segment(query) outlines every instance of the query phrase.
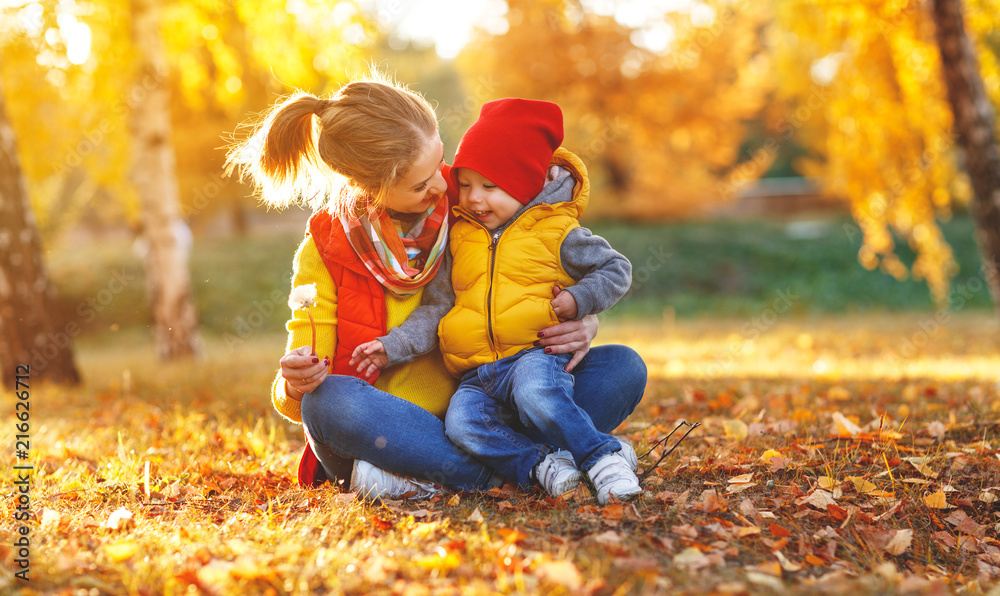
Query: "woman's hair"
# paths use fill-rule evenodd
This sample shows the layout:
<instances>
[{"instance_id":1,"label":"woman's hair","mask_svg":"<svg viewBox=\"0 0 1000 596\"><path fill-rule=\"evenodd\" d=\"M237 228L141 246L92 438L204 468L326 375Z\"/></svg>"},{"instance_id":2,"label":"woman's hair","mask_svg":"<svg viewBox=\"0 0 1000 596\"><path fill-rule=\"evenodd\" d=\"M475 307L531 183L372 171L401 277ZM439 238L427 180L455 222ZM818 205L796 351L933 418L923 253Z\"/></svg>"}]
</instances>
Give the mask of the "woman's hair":
<instances>
[{"instance_id":1,"label":"woman's hair","mask_svg":"<svg viewBox=\"0 0 1000 596\"><path fill-rule=\"evenodd\" d=\"M301 91L276 104L253 129L248 138L235 144L227 154L226 173L239 168L240 180L249 179L266 205L281 207L300 202L315 210L326 209L338 215L380 208L391 186L407 174L408 169L438 131L435 112L423 97L374 70L367 77L347 83L332 97L326 100Z\"/></svg>"}]
</instances>

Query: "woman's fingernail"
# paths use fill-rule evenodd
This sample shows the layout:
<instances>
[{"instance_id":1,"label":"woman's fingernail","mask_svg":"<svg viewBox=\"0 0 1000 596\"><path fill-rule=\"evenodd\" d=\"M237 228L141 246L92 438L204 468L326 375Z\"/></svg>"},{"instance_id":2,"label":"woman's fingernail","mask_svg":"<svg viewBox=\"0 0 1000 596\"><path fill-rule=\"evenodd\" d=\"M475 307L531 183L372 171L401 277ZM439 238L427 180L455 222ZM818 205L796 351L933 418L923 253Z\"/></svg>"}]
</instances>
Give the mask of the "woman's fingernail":
<instances>
[{"instance_id":1,"label":"woman's fingernail","mask_svg":"<svg viewBox=\"0 0 1000 596\"><path fill-rule=\"evenodd\" d=\"M540 338L544 338L545 336L545 335L544 331L541 331L536 335Z\"/></svg>"},{"instance_id":2,"label":"woman's fingernail","mask_svg":"<svg viewBox=\"0 0 1000 596\"><path fill-rule=\"evenodd\" d=\"M551 347L546 347L544 350L545 353L551 353L552 351Z\"/></svg>"},{"instance_id":3,"label":"woman's fingernail","mask_svg":"<svg viewBox=\"0 0 1000 596\"><path fill-rule=\"evenodd\" d=\"M319 358L317 357L313 357L312 360L313 363L319 363Z\"/></svg>"},{"instance_id":4,"label":"woman's fingernail","mask_svg":"<svg viewBox=\"0 0 1000 596\"><path fill-rule=\"evenodd\" d=\"M533 346L538 347L540 346L540 341L537 340L533 342Z\"/></svg>"}]
</instances>

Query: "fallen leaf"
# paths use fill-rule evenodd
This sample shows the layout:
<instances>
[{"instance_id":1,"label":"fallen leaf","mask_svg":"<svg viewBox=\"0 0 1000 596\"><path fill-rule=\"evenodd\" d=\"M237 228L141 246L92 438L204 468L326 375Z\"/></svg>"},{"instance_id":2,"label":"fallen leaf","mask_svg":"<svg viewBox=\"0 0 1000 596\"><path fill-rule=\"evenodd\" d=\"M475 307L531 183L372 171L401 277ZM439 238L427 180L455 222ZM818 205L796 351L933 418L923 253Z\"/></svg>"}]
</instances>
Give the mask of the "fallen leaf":
<instances>
[{"instance_id":1,"label":"fallen leaf","mask_svg":"<svg viewBox=\"0 0 1000 596\"><path fill-rule=\"evenodd\" d=\"M847 418L840 412L833 412L832 417L836 430L835 436L848 437L852 437L861 432L861 428L855 423Z\"/></svg>"},{"instance_id":2,"label":"fallen leaf","mask_svg":"<svg viewBox=\"0 0 1000 596\"><path fill-rule=\"evenodd\" d=\"M731 484L744 484L750 482L754 474L753 471L749 473L733 477L727 481Z\"/></svg>"},{"instance_id":3,"label":"fallen leaf","mask_svg":"<svg viewBox=\"0 0 1000 596\"><path fill-rule=\"evenodd\" d=\"M928 465L930 458L918 457L908 457L902 459L912 464L923 476L931 478L937 478L938 474L932 471Z\"/></svg>"},{"instance_id":4,"label":"fallen leaf","mask_svg":"<svg viewBox=\"0 0 1000 596\"><path fill-rule=\"evenodd\" d=\"M784 554L780 551L774 551L773 553L778 560L780 565L783 570L789 572L794 572L799 571L803 568L801 565L794 563L787 559Z\"/></svg>"},{"instance_id":5,"label":"fallen leaf","mask_svg":"<svg viewBox=\"0 0 1000 596\"><path fill-rule=\"evenodd\" d=\"M676 555L673 559L673 564L677 566L686 567L692 569L700 569L708 566L712 563L702 551L695 547L688 547Z\"/></svg>"},{"instance_id":6,"label":"fallen leaf","mask_svg":"<svg viewBox=\"0 0 1000 596\"><path fill-rule=\"evenodd\" d=\"M795 503L798 505L809 504L823 511L827 511L827 506L830 504L837 504L831 492L821 489L815 489L807 495L796 500Z\"/></svg>"},{"instance_id":7,"label":"fallen leaf","mask_svg":"<svg viewBox=\"0 0 1000 596\"><path fill-rule=\"evenodd\" d=\"M447 505L450 506L456 506L460 504L460 494L456 493L448 500Z\"/></svg>"},{"instance_id":8,"label":"fallen leaf","mask_svg":"<svg viewBox=\"0 0 1000 596\"><path fill-rule=\"evenodd\" d=\"M848 476L846 479L852 482L857 492L863 494L867 494L877 489L876 485L862 477L856 476Z\"/></svg>"},{"instance_id":9,"label":"fallen leaf","mask_svg":"<svg viewBox=\"0 0 1000 596\"><path fill-rule=\"evenodd\" d=\"M779 538L791 536L791 531L776 523L772 522L769 527L769 531L771 535Z\"/></svg>"},{"instance_id":10,"label":"fallen leaf","mask_svg":"<svg viewBox=\"0 0 1000 596\"><path fill-rule=\"evenodd\" d=\"M124 507L120 507L109 515L109 517L102 526L113 530L126 529L134 524L132 512Z\"/></svg>"},{"instance_id":11,"label":"fallen leaf","mask_svg":"<svg viewBox=\"0 0 1000 596\"><path fill-rule=\"evenodd\" d=\"M55 527L57 528L62 517L62 514L56 510L48 508L43 508L40 525L42 529L47 529Z\"/></svg>"},{"instance_id":12,"label":"fallen leaf","mask_svg":"<svg viewBox=\"0 0 1000 596\"><path fill-rule=\"evenodd\" d=\"M621 536L612 530L608 530L593 537L593 540L601 544L614 545L620 544L622 541Z\"/></svg>"},{"instance_id":13,"label":"fallen leaf","mask_svg":"<svg viewBox=\"0 0 1000 596\"><path fill-rule=\"evenodd\" d=\"M832 478L828 476L820 476L817 480L817 485L821 488L829 490L839 485L839 483Z\"/></svg>"},{"instance_id":14,"label":"fallen leaf","mask_svg":"<svg viewBox=\"0 0 1000 596\"><path fill-rule=\"evenodd\" d=\"M929 507L937 509L942 509L949 508L944 491L940 489L938 492L928 495L923 498L923 502Z\"/></svg>"},{"instance_id":15,"label":"fallen leaf","mask_svg":"<svg viewBox=\"0 0 1000 596\"><path fill-rule=\"evenodd\" d=\"M726 436L737 441L743 441L749 436L749 429L747 424L739 420L728 420L723 423L724 432Z\"/></svg>"},{"instance_id":16,"label":"fallen leaf","mask_svg":"<svg viewBox=\"0 0 1000 596\"><path fill-rule=\"evenodd\" d=\"M140 548L134 541L128 540L108 544L104 548L105 552L112 561L117 562L121 562L129 559L139 552Z\"/></svg>"},{"instance_id":17,"label":"fallen leaf","mask_svg":"<svg viewBox=\"0 0 1000 596\"><path fill-rule=\"evenodd\" d=\"M928 434L935 438L939 440L943 440L945 433L946 435L947 427L942 422L938 421L934 421L927 424L927 430Z\"/></svg>"},{"instance_id":18,"label":"fallen leaf","mask_svg":"<svg viewBox=\"0 0 1000 596\"><path fill-rule=\"evenodd\" d=\"M979 500L989 504L993 503L997 500L997 496L993 493L988 491L980 492Z\"/></svg>"},{"instance_id":19,"label":"fallen leaf","mask_svg":"<svg viewBox=\"0 0 1000 596\"><path fill-rule=\"evenodd\" d=\"M765 463L771 463L771 460L776 457L782 457L781 453L773 449L768 449L761 455L760 460Z\"/></svg>"},{"instance_id":20,"label":"fallen leaf","mask_svg":"<svg viewBox=\"0 0 1000 596\"><path fill-rule=\"evenodd\" d=\"M467 521L472 522L484 522L484 517L481 512L479 506L477 506L472 513L468 516Z\"/></svg>"},{"instance_id":21,"label":"fallen leaf","mask_svg":"<svg viewBox=\"0 0 1000 596\"><path fill-rule=\"evenodd\" d=\"M750 482L752 483L740 484L732 484L727 487L726 494L736 494L742 492L751 488L757 485L757 483Z\"/></svg>"},{"instance_id":22,"label":"fallen leaf","mask_svg":"<svg viewBox=\"0 0 1000 596\"><path fill-rule=\"evenodd\" d=\"M547 582L559 585L572 592L579 590L582 585L582 577L576 566L570 561L547 561L538 565L535 570L535 575L540 579Z\"/></svg>"},{"instance_id":23,"label":"fallen leaf","mask_svg":"<svg viewBox=\"0 0 1000 596\"><path fill-rule=\"evenodd\" d=\"M748 536L761 534L762 532L761 528L754 526L744 526L736 528L736 537L741 538Z\"/></svg>"},{"instance_id":24,"label":"fallen leaf","mask_svg":"<svg viewBox=\"0 0 1000 596\"><path fill-rule=\"evenodd\" d=\"M714 490L709 490L703 491L702 500L702 509L707 512L726 511L728 508L728 501L719 497L718 493Z\"/></svg>"},{"instance_id":25,"label":"fallen leaf","mask_svg":"<svg viewBox=\"0 0 1000 596\"><path fill-rule=\"evenodd\" d=\"M912 543L913 535L913 531L909 529L903 529L895 532L895 533L889 542L884 548L885 551L893 555L900 555L904 552L909 549Z\"/></svg>"}]
</instances>

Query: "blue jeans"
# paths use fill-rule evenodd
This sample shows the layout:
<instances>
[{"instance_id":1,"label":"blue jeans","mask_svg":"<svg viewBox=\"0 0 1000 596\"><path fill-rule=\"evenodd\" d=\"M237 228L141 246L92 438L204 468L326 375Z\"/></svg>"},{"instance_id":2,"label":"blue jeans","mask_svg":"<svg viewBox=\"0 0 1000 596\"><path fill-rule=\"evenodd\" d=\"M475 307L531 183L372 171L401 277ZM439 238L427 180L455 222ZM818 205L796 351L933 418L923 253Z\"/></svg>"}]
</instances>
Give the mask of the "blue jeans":
<instances>
[{"instance_id":1,"label":"blue jeans","mask_svg":"<svg viewBox=\"0 0 1000 596\"><path fill-rule=\"evenodd\" d=\"M493 470L453 443L446 436L444 422L423 408L375 388L365 381L349 376L331 375L314 391L303 396L301 407L302 420L310 437L310 444L330 478L344 478L345 460L362 459L389 471L439 483L454 489L475 490L487 488L494 474ZM626 346L608 345L592 348L572 373L575 379L574 402L589 416L597 430L609 433L630 414L642 398L646 382L646 366L636 352ZM512 426L537 443L547 444L544 435L534 428L524 428L514 420Z\"/></svg>"},{"instance_id":2,"label":"blue jeans","mask_svg":"<svg viewBox=\"0 0 1000 596\"><path fill-rule=\"evenodd\" d=\"M460 386L450 402L445 423L447 437L506 477L525 487L530 486L535 466L551 451L549 445L570 451L578 468L586 471L603 456L621 449L621 444L613 437L596 429L590 416L574 402L574 376L564 370L570 359L571 354L549 355L540 348L533 348L495 362L484 364L464 374ZM538 443L521 429L534 429L545 438Z\"/></svg>"}]
</instances>

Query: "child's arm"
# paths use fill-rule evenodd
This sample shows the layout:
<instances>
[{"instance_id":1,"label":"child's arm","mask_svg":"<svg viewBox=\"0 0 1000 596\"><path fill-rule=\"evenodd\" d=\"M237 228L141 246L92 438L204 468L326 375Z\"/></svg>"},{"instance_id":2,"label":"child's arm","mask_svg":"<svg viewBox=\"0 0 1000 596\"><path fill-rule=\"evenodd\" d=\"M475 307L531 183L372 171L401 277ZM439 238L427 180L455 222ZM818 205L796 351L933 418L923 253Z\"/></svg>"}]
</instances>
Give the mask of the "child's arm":
<instances>
[{"instance_id":1,"label":"child's arm","mask_svg":"<svg viewBox=\"0 0 1000 596\"><path fill-rule=\"evenodd\" d=\"M406 363L434 349L438 341L438 325L442 317L454 306L455 296L451 279L452 256L450 249L446 249L442 262L434 278L424 288L420 307L416 308L402 324L389 330L387 335L377 338L383 345L388 366Z\"/></svg>"},{"instance_id":2,"label":"child's arm","mask_svg":"<svg viewBox=\"0 0 1000 596\"><path fill-rule=\"evenodd\" d=\"M566 319L578 319L590 314L596 314L610 308L627 292L631 285L631 264L628 259L613 249L607 241L599 236L593 235L589 229L581 227L571 230L561 244L560 253L563 268L572 277L577 280L577 284L563 289L556 299L568 292L575 301L576 313L567 305L561 305L561 310L569 310Z\"/></svg>"}]
</instances>

